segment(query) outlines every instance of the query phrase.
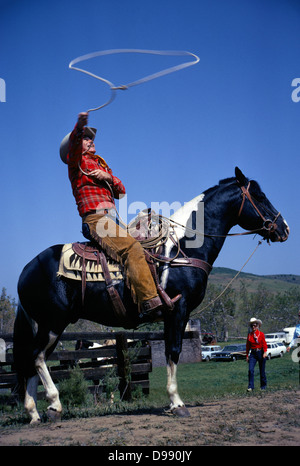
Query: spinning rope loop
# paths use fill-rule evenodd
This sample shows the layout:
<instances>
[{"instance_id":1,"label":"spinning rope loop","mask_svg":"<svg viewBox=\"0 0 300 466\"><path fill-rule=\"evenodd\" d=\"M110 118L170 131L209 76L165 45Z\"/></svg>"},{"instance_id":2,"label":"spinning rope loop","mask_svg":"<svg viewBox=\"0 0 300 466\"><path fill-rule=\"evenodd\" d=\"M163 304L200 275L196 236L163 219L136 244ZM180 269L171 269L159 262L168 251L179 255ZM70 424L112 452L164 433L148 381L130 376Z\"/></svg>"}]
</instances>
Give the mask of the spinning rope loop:
<instances>
[{"instance_id":1,"label":"spinning rope loop","mask_svg":"<svg viewBox=\"0 0 300 466\"><path fill-rule=\"evenodd\" d=\"M112 50L107 50L90 53L76 58L69 63L69 68L75 70L79 71L99 80L109 85L111 91L111 95L109 100L103 104L95 108L90 108L87 112L95 111L103 108L111 103L115 99L117 90L126 90L132 87L180 70L196 64L200 61L200 58L196 55L190 52L184 51L165 51L153 50L131 49L110 49ZM86 60L101 56L116 54L120 54L121 53L133 53L157 55L170 56L186 56L193 57L194 61L185 62L175 66L167 68L132 82L118 86L106 79L88 71L74 66L76 64Z\"/></svg>"}]
</instances>

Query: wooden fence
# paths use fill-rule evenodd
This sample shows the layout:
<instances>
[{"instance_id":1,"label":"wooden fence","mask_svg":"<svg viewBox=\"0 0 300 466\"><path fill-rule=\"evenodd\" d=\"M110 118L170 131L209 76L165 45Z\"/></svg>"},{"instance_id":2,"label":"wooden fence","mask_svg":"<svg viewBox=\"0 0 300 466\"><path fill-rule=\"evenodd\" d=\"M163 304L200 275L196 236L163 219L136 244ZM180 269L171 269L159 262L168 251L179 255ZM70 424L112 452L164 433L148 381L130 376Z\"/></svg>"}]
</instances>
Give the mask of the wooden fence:
<instances>
[{"instance_id":1,"label":"wooden fence","mask_svg":"<svg viewBox=\"0 0 300 466\"><path fill-rule=\"evenodd\" d=\"M79 367L86 380L90 381L89 390L94 393L99 393L99 389L104 387L106 377L113 372L119 380L120 397L124 400L130 400L134 388L139 385L145 395L149 394L150 387L149 374L152 370L152 364L151 341L164 340L163 332L77 332L75 333L64 333L60 338L60 342L55 351L49 357L47 364L54 383L69 378L71 372L74 367ZM15 371L12 350L7 350L4 361L0 362L0 389L9 389L12 394L17 381L17 377ZM60 349L64 342L75 342L79 340L84 340L100 342L115 339L115 344L97 348L74 350L70 350ZM191 340L199 337L199 333L195 331L185 332L184 338ZM12 334L0 334L0 338L8 344L13 340ZM42 388L38 393L38 399L44 396Z\"/></svg>"}]
</instances>

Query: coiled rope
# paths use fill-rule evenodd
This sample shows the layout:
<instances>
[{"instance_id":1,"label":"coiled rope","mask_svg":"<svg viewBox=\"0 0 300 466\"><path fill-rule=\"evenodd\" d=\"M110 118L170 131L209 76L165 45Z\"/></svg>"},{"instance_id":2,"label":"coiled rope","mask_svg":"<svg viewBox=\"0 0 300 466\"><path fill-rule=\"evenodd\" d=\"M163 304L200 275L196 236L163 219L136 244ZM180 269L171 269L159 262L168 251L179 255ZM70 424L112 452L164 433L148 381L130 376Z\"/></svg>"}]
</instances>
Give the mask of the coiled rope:
<instances>
[{"instance_id":1,"label":"coiled rope","mask_svg":"<svg viewBox=\"0 0 300 466\"><path fill-rule=\"evenodd\" d=\"M111 103L115 99L117 90L125 90L149 81L163 76L197 64L201 60L198 56L190 52L184 51L165 51L153 50L131 49L110 49L112 50L107 50L90 53L76 58L69 63L69 68L75 70L82 72L105 83L110 87L111 95L108 101L97 107L87 110L87 112L95 111L103 108ZM193 57L195 60L182 63L181 64L164 69L156 73L151 74L132 82L116 86L114 83L89 71L73 66L78 63L97 57L115 54L119 54L122 53L128 53L145 54L169 56L186 56Z\"/></svg>"}]
</instances>

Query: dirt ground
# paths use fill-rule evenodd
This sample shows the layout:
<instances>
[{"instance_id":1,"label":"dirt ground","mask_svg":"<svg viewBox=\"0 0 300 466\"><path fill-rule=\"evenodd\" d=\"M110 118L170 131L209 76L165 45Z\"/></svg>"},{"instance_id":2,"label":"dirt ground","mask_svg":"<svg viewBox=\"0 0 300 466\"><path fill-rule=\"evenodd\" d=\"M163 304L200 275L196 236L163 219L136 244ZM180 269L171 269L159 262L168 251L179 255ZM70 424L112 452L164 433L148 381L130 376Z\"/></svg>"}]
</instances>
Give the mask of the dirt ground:
<instances>
[{"instance_id":1,"label":"dirt ground","mask_svg":"<svg viewBox=\"0 0 300 466\"><path fill-rule=\"evenodd\" d=\"M37 426L24 425L0 428L0 446L144 446L196 446L200 445L215 446L300 446L300 391L279 391L274 393L260 392L234 398L208 402L198 406L188 406L190 417L182 418L174 417L166 410L160 409L141 411L134 414L120 414L60 421L55 423L43 423Z\"/></svg>"}]
</instances>

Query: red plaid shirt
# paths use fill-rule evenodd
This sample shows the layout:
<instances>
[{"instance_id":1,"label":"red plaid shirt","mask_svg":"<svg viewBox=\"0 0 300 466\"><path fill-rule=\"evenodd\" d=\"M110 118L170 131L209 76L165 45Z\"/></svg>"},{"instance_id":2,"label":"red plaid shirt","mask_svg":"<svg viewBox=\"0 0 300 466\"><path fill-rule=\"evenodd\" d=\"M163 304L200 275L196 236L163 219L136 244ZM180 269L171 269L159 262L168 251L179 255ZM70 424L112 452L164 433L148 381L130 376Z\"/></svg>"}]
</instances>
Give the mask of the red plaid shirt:
<instances>
[{"instance_id":1,"label":"red plaid shirt","mask_svg":"<svg viewBox=\"0 0 300 466\"><path fill-rule=\"evenodd\" d=\"M116 177L112 175L112 171L101 157L90 154L82 155L82 144L83 130L79 129L76 124L74 129L70 136L69 152L67 158L69 177L79 213L82 218L92 211L115 208L115 203L114 198L121 198L125 193L125 189L121 181ZM111 185L103 181L99 181L85 174L96 169L100 169L106 171L113 177ZM81 168L84 173L79 169Z\"/></svg>"}]
</instances>

